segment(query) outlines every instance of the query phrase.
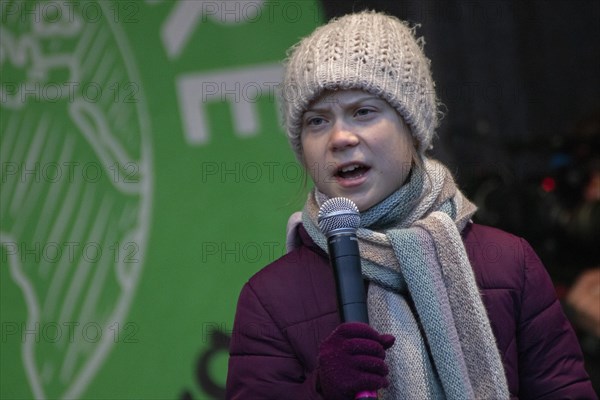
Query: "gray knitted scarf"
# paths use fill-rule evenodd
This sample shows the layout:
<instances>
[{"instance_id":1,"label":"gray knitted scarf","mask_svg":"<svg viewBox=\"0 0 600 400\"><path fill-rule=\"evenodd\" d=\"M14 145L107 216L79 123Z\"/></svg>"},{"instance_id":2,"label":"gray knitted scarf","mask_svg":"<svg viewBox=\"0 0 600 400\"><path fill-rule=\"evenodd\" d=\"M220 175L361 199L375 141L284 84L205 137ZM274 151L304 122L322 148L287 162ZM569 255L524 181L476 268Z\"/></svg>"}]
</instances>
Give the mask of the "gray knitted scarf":
<instances>
[{"instance_id":1,"label":"gray knitted scarf","mask_svg":"<svg viewBox=\"0 0 600 400\"><path fill-rule=\"evenodd\" d=\"M495 341L460 234L476 209L457 188L449 171L439 163L426 158L423 168L414 168L408 181L397 191L374 207L361 214L361 226L358 231L363 276L370 281L367 298L370 323L378 332L394 334L397 343L388 351L386 360L390 369L390 387L380 391L380 399L494 399L509 399L509 393L502 363ZM302 222L312 239L327 252L327 240L318 229L317 216L319 207L328 197L314 190L309 196L302 214Z\"/></svg>"}]
</instances>

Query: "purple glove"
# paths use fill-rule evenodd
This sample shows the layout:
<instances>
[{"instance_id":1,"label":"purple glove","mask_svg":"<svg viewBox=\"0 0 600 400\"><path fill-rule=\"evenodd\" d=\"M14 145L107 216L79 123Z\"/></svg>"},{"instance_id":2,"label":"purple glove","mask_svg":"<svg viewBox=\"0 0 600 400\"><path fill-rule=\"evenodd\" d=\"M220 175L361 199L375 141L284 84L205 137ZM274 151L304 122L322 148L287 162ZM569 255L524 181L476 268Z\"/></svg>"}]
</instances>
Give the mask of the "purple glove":
<instances>
[{"instance_id":1,"label":"purple glove","mask_svg":"<svg viewBox=\"0 0 600 400\"><path fill-rule=\"evenodd\" d=\"M367 324L353 322L340 324L320 345L318 357L318 377L322 394L326 400L344 400L353 399L358 392L369 390L373 391L390 386L387 378L388 368L384 361L385 351L393 345L395 338L387 334L381 335Z\"/></svg>"}]
</instances>

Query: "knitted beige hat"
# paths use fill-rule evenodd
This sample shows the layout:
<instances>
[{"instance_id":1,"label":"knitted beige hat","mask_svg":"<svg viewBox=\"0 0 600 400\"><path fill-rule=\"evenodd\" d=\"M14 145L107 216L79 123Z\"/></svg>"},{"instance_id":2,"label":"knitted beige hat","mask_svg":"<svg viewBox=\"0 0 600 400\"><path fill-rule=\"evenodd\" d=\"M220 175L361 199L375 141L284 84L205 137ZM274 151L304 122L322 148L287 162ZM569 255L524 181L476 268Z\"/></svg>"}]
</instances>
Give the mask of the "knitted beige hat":
<instances>
[{"instance_id":1,"label":"knitted beige hat","mask_svg":"<svg viewBox=\"0 0 600 400\"><path fill-rule=\"evenodd\" d=\"M314 100L325 90L348 89L359 89L380 96L396 109L411 129L413 136L418 143L418 150L421 155L430 147L433 134L438 122L436 94L427 59L422 51L423 39L416 39L413 30L397 18L376 12L366 11L344 16L318 28L309 36L290 49L289 57L286 63L282 91L285 125L290 143L298 159L302 161L302 150L300 138L302 126L302 117L310 102Z\"/></svg>"}]
</instances>

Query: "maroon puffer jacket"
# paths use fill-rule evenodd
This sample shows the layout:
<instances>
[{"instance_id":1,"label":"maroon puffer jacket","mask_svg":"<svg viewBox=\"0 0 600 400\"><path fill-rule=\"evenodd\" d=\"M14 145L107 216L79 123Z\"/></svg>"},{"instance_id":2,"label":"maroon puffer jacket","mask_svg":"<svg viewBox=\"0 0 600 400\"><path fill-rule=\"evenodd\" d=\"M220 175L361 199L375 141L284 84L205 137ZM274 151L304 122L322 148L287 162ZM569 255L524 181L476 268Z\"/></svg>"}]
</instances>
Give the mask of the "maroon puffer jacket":
<instances>
[{"instance_id":1,"label":"maroon puffer jacket","mask_svg":"<svg viewBox=\"0 0 600 400\"><path fill-rule=\"evenodd\" d=\"M227 399L322 399L316 388L316 365L318 346L340 322L337 309L334 278L325 253L313 243L304 228L300 227L301 247L277 260L260 271L244 286L240 295L231 342L227 389ZM538 257L524 240L496 229L470 223L463 233L463 238L503 361L511 395L515 399L597 399L584 369L582 355L576 338L556 298L552 284Z\"/></svg>"}]
</instances>

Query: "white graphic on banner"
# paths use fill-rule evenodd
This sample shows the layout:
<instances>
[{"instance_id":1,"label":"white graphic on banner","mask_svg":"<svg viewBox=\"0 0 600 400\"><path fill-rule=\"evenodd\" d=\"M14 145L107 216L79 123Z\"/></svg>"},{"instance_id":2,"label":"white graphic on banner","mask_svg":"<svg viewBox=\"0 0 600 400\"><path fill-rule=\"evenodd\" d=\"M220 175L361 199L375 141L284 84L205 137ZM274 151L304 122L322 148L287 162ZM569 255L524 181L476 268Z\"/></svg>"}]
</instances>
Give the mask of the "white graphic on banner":
<instances>
[{"instance_id":1,"label":"white graphic on banner","mask_svg":"<svg viewBox=\"0 0 600 400\"><path fill-rule=\"evenodd\" d=\"M221 70L215 73L199 73L182 75L177 78L177 91L180 109L182 114L185 138L190 145L202 145L207 143L210 137L208 120L204 108L207 103L217 101L226 102L231 106L235 133L241 137L255 136L259 131L260 127L258 119L257 101L261 98L268 98L279 113L276 100L276 88L281 80L283 71L280 64L267 64L267 65L227 71Z\"/></svg>"},{"instance_id":2,"label":"white graphic on banner","mask_svg":"<svg viewBox=\"0 0 600 400\"><path fill-rule=\"evenodd\" d=\"M208 18L214 21L225 24L237 24L249 21L253 21L261 11L264 0L224 0L220 1L210 0L195 0L193 1L182 1L175 4L172 11L168 17L161 30L161 37L165 48L170 59L175 59L179 57L183 49L195 30L198 24Z\"/></svg>"},{"instance_id":3,"label":"white graphic on banner","mask_svg":"<svg viewBox=\"0 0 600 400\"><path fill-rule=\"evenodd\" d=\"M209 140L210 135L208 120L204 107L209 102L226 102L231 105L235 134L243 138L257 134L259 129L258 112L256 105L258 99L268 96L270 101L275 105L276 101L275 90L282 77L282 67L277 63L264 65L252 66L240 69L192 73L181 75L176 78L176 86L185 138L189 145L205 145ZM218 1L199 0L197 1L183 1L174 4L172 10L161 27L161 37L165 51L170 59L178 59L192 35L200 24L208 19L221 24L230 25L254 22L261 18L272 18L273 8L264 10L264 0Z\"/></svg>"},{"instance_id":4,"label":"white graphic on banner","mask_svg":"<svg viewBox=\"0 0 600 400\"><path fill-rule=\"evenodd\" d=\"M6 265L14 282L22 291L27 314L21 342L24 368L35 398L79 398L106 358L111 348L123 339L123 333L131 333L138 328L126 319L144 265L150 224L153 176L150 125L142 84L122 30L110 18L109 2L11 2L11 10L32 10L27 13L5 13L0 30L0 68L11 71L13 83L3 77L0 95L0 155L2 163L1 228L2 264ZM87 6L98 11L92 21L78 13ZM54 9L50 23L45 13Z\"/></svg>"}]
</instances>

